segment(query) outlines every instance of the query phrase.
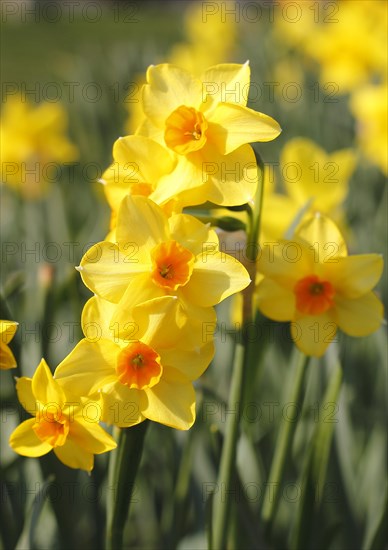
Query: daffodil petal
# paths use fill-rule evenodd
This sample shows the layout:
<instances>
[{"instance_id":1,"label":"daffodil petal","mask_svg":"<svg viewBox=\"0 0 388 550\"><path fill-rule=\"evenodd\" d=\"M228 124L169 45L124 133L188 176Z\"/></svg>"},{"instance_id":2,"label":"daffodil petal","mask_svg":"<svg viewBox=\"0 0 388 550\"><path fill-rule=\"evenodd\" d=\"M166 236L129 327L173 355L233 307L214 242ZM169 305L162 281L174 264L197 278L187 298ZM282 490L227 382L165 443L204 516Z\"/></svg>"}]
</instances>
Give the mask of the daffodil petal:
<instances>
[{"instance_id":1,"label":"daffodil petal","mask_svg":"<svg viewBox=\"0 0 388 550\"><path fill-rule=\"evenodd\" d=\"M33 393L32 388L32 379L26 377L22 377L17 379L16 384L16 388L18 399L20 403L27 412L34 416L38 413L39 409L39 403Z\"/></svg>"},{"instance_id":2,"label":"daffodil petal","mask_svg":"<svg viewBox=\"0 0 388 550\"><path fill-rule=\"evenodd\" d=\"M81 419L75 418L75 421L71 424L71 428L69 436L69 440L73 441L77 445L92 454L100 454L111 450L117 447L117 445L115 441L97 422L85 420L82 416Z\"/></svg>"},{"instance_id":3,"label":"daffodil petal","mask_svg":"<svg viewBox=\"0 0 388 550\"><path fill-rule=\"evenodd\" d=\"M384 264L382 256L375 254L363 254L337 258L336 262L325 264L325 274L340 295L346 298L357 298L371 291L378 282L382 274Z\"/></svg>"},{"instance_id":4,"label":"daffodil petal","mask_svg":"<svg viewBox=\"0 0 388 550\"><path fill-rule=\"evenodd\" d=\"M161 347L163 348L176 347L182 336L181 330L187 320L180 307L177 297L173 296L165 296L148 301L135 307L132 314L133 318L139 329L139 338L147 344L157 350Z\"/></svg>"},{"instance_id":5,"label":"daffodil petal","mask_svg":"<svg viewBox=\"0 0 388 550\"><path fill-rule=\"evenodd\" d=\"M57 457L62 463L71 468L77 469L81 469L89 472L93 469L94 463L94 456L68 437L64 445L60 446L54 448L54 452Z\"/></svg>"},{"instance_id":6,"label":"daffodil petal","mask_svg":"<svg viewBox=\"0 0 388 550\"><path fill-rule=\"evenodd\" d=\"M208 138L211 142L215 144L220 153L224 155L230 153L242 145L258 141L265 142L273 140L281 133L281 129L279 125L272 117L240 105L229 103L219 103L212 113L209 119Z\"/></svg>"},{"instance_id":7,"label":"daffodil petal","mask_svg":"<svg viewBox=\"0 0 388 550\"><path fill-rule=\"evenodd\" d=\"M131 135L117 139L113 147L113 157L116 162L124 166L128 163L134 163L134 177L137 184L140 181L151 183L156 183L159 178L164 174L169 173L173 168L175 163L174 156L165 148L156 142L146 137L138 135Z\"/></svg>"},{"instance_id":8,"label":"daffodil petal","mask_svg":"<svg viewBox=\"0 0 388 550\"><path fill-rule=\"evenodd\" d=\"M209 365L214 355L214 343L210 341L196 349L191 350L173 349L168 349L161 351L161 360L164 370L164 374L171 367L179 371L191 381L195 380L200 377Z\"/></svg>"},{"instance_id":9,"label":"daffodil petal","mask_svg":"<svg viewBox=\"0 0 388 550\"><path fill-rule=\"evenodd\" d=\"M142 333L137 322L133 321L133 309L138 305L153 299L165 296L165 292L159 287L152 282L150 274L142 274L137 276L128 286L123 296L117 306L110 323L114 327L116 335L126 341L140 338Z\"/></svg>"},{"instance_id":10,"label":"daffodil petal","mask_svg":"<svg viewBox=\"0 0 388 550\"><path fill-rule=\"evenodd\" d=\"M143 412L146 417L152 420L180 430L187 430L192 426L195 420L195 392L191 383L175 383L167 380L163 377L156 386L149 388L145 391L147 399L147 403Z\"/></svg>"},{"instance_id":11,"label":"daffodil petal","mask_svg":"<svg viewBox=\"0 0 388 550\"><path fill-rule=\"evenodd\" d=\"M11 341L15 334L18 327L18 323L13 321L4 320L0 320L0 343L5 344L7 344Z\"/></svg>"},{"instance_id":12,"label":"daffodil petal","mask_svg":"<svg viewBox=\"0 0 388 550\"><path fill-rule=\"evenodd\" d=\"M44 359L42 359L36 370L32 379L32 392L38 402L39 401L45 405L51 403L55 403L58 407L63 408L66 401L66 396L63 390L54 379L52 374L47 364Z\"/></svg>"},{"instance_id":13,"label":"daffodil petal","mask_svg":"<svg viewBox=\"0 0 388 550\"><path fill-rule=\"evenodd\" d=\"M182 293L188 301L202 307L210 307L217 304L229 296L247 287L250 282L249 274L243 265L237 260L231 256L220 252L211 253L205 252L197 257L192 275L188 284L182 288Z\"/></svg>"},{"instance_id":14,"label":"daffodil petal","mask_svg":"<svg viewBox=\"0 0 388 550\"><path fill-rule=\"evenodd\" d=\"M112 328L112 319L117 309L117 305L97 296L93 296L86 303L83 309L81 317L81 326L86 339L92 342L103 338L109 340L117 336L114 325Z\"/></svg>"},{"instance_id":15,"label":"daffodil petal","mask_svg":"<svg viewBox=\"0 0 388 550\"><path fill-rule=\"evenodd\" d=\"M106 299L113 302L118 302L124 293L131 279L149 268L138 259L139 246L137 241L134 239L129 241L120 249L117 244L104 241L97 244L90 248L82 259L79 269L84 284L93 292Z\"/></svg>"},{"instance_id":16,"label":"daffodil petal","mask_svg":"<svg viewBox=\"0 0 388 550\"><path fill-rule=\"evenodd\" d=\"M142 414L146 399L144 392L134 389L130 389L118 382L108 390L110 391L101 391L101 400L103 408L102 418L106 423L120 427L129 427L140 423L145 420L145 416Z\"/></svg>"},{"instance_id":17,"label":"daffodil petal","mask_svg":"<svg viewBox=\"0 0 388 550\"><path fill-rule=\"evenodd\" d=\"M293 292L267 277L258 285L256 293L257 306L264 315L273 320L281 322L285 321L289 321L293 318L295 311L295 296Z\"/></svg>"},{"instance_id":18,"label":"daffodil petal","mask_svg":"<svg viewBox=\"0 0 388 550\"><path fill-rule=\"evenodd\" d=\"M250 201L256 192L258 177L257 165L253 150L249 145L244 145L230 153L225 155L221 154L214 145L209 144L202 150L203 158L202 169L204 174L203 178L207 177L209 181L208 190L206 195L206 199L219 205L226 206L234 206L244 204Z\"/></svg>"},{"instance_id":19,"label":"daffodil petal","mask_svg":"<svg viewBox=\"0 0 388 550\"><path fill-rule=\"evenodd\" d=\"M21 423L12 433L9 440L10 445L14 451L23 456L34 457L39 457L46 454L52 450L52 446L46 442L40 440L32 428L36 421L34 417Z\"/></svg>"},{"instance_id":20,"label":"daffodil petal","mask_svg":"<svg viewBox=\"0 0 388 550\"><path fill-rule=\"evenodd\" d=\"M333 313L327 312L318 316L307 316L296 319L291 323L291 335L297 347L306 355L319 357L323 355L331 342L335 341L337 326L333 319Z\"/></svg>"},{"instance_id":21,"label":"daffodil petal","mask_svg":"<svg viewBox=\"0 0 388 550\"><path fill-rule=\"evenodd\" d=\"M129 244L133 245L133 255L125 259L128 267L132 270L140 271L140 268L136 266L147 260L149 251L160 242L168 239L168 220L162 209L150 199L142 196L127 196L122 203L119 212L116 234L121 249L128 248Z\"/></svg>"},{"instance_id":22,"label":"daffodil petal","mask_svg":"<svg viewBox=\"0 0 388 550\"><path fill-rule=\"evenodd\" d=\"M383 306L381 302L374 293L371 292L352 300L337 296L335 297L336 309L336 318L338 325L342 331L351 336L357 337L366 336L374 332L380 327L383 320Z\"/></svg>"},{"instance_id":23,"label":"daffodil petal","mask_svg":"<svg viewBox=\"0 0 388 550\"><path fill-rule=\"evenodd\" d=\"M176 66L169 64L161 64L154 66L150 66L147 71L147 84L143 87L142 100L143 110L146 116L157 126L163 126L166 119L174 110L183 105L196 108L198 110L202 101L202 86L200 81L196 79L188 72Z\"/></svg>"},{"instance_id":24,"label":"daffodil petal","mask_svg":"<svg viewBox=\"0 0 388 550\"><path fill-rule=\"evenodd\" d=\"M6 370L14 368L17 366L15 357L14 356L11 350L8 346L8 345L2 342L0 342L0 370Z\"/></svg>"},{"instance_id":25,"label":"daffodil petal","mask_svg":"<svg viewBox=\"0 0 388 550\"><path fill-rule=\"evenodd\" d=\"M183 246L188 249L195 255L196 255L203 251L203 243L210 242L218 242L218 238L216 232L209 227L209 225L201 222L193 216L184 214L179 214L169 217L169 223L170 233L172 238L177 241Z\"/></svg>"},{"instance_id":26,"label":"daffodil petal","mask_svg":"<svg viewBox=\"0 0 388 550\"><path fill-rule=\"evenodd\" d=\"M329 218L318 213L300 225L296 231L295 235L307 242L314 249L315 259L316 263L328 262L329 259L332 263L338 258L342 256L347 256L347 248L343 237L334 222Z\"/></svg>"},{"instance_id":27,"label":"daffodil petal","mask_svg":"<svg viewBox=\"0 0 388 550\"><path fill-rule=\"evenodd\" d=\"M153 200L159 204L163 203L177 195L184 205L194 205L203 203L207 199L204 190L208 189L206 185L208 178L202 156L202 151L184 155L178 155L177 163L174 169L171 173L160 178L157 187L151 196Z\"/></svg>"},{"instance_id":28,"label":"daffodil petal","mask_svg":"<svg viewBox=\"0 0 388 550\"><path fill-rule=\"evenodd\" d=\"M120 352L120 347L111 340L101 339L94 342L90 342L85 339L80 341L70 353L58 366L55 372L55 378L65 390L69 391L78 395L85 396L92 394L98 391L106 384L113 383L117 378L115 371L117 357Z\"/></svg>"},{"instance_id":29,"label":"daffodil petal","mask_svg":"<svg viewBox=\"0 0 388 550\"><path fill-rule=\"evenodd\" d=\"M203 105L201 109L204 113L219 103L224 102L245 106L248 98L250 81L250 68L248 63L242 64L219 64L209 68L203 73L201 77L203 93Z\"/></svg>"}]
</instances>

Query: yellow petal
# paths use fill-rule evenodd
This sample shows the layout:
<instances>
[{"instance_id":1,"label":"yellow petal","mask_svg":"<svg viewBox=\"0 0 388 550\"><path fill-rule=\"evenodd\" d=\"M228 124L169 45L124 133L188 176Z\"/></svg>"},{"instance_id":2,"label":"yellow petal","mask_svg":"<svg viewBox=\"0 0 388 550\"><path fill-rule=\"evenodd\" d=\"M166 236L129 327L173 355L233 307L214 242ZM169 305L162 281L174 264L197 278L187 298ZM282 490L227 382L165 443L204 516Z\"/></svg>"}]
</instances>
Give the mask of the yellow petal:
<instances>
[{"instance_id":1,"label":"yellow petal","mask_svg":"<svg viewBox=\"0 0 388 550\"><path fill-rule=\"evenodd\" d=\"M315 251L315 259L316 263L328 263L328 259L333 263L339 256L347 256L347 249L346 244L340 232L334 222L326 216L317 213L299 226L295 234L313 247Z\"/></svg>"},{"instance_id":2,"label":"yellow petal","mask_svg":"<svg viewBox=\"0 0 388 550\"><path fill-rule=\"evenodd\" d=\"M142 333L139 329L139 324L133 320L133 309L138 305L153 299L166 296L164 290L153 283L149 274L143 274L137 276L128 286L123 296L117 305L113 316L110 321L116 336L125 340L129 340L138 339Z\"/></svg>"},{"instance_id":3,"label":"yellow petal","mask_svg":"<svg viewBox=\"0 0 388 550\"><path fill-rule=\"evenodd\" d=\"M115 371L117 357L121 349L117 344L110 340L100 339L92 343L85 339L80 341L70 353L58 366L55 372L55 378L65 390L76 395L85 396L92 394L100 390L104 385L113 383L117 377Z\"/></svg>"},{"instance_id":4,"label":"yellow petal","mask_svg":"<svg viewBox=\"0 0 388 550\"><path fill-rule=\"evenodd\" d=\"M68 437L65 444L62 446L54 448L54 452L57 457L62 463L71 468L77 469L81 469L89 472L93 469L94 461L94 456L81 447L75 442Z\"/></svg>"},{"instance_id":5,"label":"yellow petal","mask_svg":"<svg viewBox=\"0 0 388 550\"><path fill-rule=\"evenodd\" d=\"M174 373L170 380L166 381L164 375L157 385L146 390L147 403L143 412L144 416L152 420L180 430L187 430L192 426L195 420L195 392L191 383L184 383L182 376Z\"/></svg>"},{"instance_id":6,"label":"yellow petal","mask_svg":"<svg viewBox=\"0 0 388 550\"><path fill-rule=\"evenodd\" d=\"M100 454L111 450L117 447L115 440L96 422L86 420L88 417L87 413L83 416L77 415L72 423L68 438L80 447L92 454Z\"/></svg>"},{"instance_id":7,"label":"yellow petal","mask_svg":"<svg viewBox=\"0 0 388 550\"><path fill-rule=\"evenodd\" d=\"M36 421L34 417L21 423L13 432L10 437L9 442L10 445L14 451L23 456L34 457L39 457L46 454L52 450L52 446L46 442L42 442L35 433L32 428Z\"/></svg>"},{"instance_id":8,"label":"yellow petal","mask_svg":"<svg viewBox=\"0 0 388 550\"><path fill-rule=\"evenodd\" d=\"M219 64L209 68L204 72L201 78L203 89L203 105L201 110L205 112L221 102L226 102L245 106L248 98L250 81L250 68L248 63L242 64Z\"/></svg>"},{"instance_id":9,"label":"yellow petal","mask_svg":"<svg viewBox=\"0 0 388 550\"><path fill-rule=\"evenodd\" d=\"M208 143L201 152L203 156L202 165L203 179L208 178L208 185L206 195L203 197L202 202L206 199L219 205L226 206L234 206L243 204L249 202L255 194L258 181L258 176L256 160L252 148L248 145L243 145L236 150L226 155L221 154L214 145Z\"/></svg>"},{"instance_id":10,"label":"yellow petal","mask_svg":"<svg viewBox=\"0 0 388 550\"><path fill-rule=\"evenodd\" d=\"M215 144L221 154L227 154L233 151L242 145L258 141L265 142L273 140L281 133L281 129L278 123L271 117L243 106L229 103L219 103L209 118L208 139Z\"/></svg>"},{"instance_id":11,"label":"yellow petal","mask_svg":"<svg viewBox=\"0 0 388 550\"><path fill-rule=\"evenodd\" d=\"M329 263L325 265L325 274L338 293L345 298L356 298L371 291L378 282L382 274L384 265L382 256L375 254L363 254L337 258L337 262Z\"/></svg>"},{"instance_id":12,"label":"yellow petal","mask_svg":"<svg viewBox=\"0 0 388 550\"><path fill-rule=\"evenodd\" d=\"M166 296L151 300L135 307L132 312L133 318L139 330L138 333L140 339L152 347L157 351L161 345L163 348L176 347L182 337L181 330L184 325L186 320L176 296Z\"/></svg>"},{"instance_id":13,"label":"yellow petal","mask_svg":"<svg viewBox=\"0 0 388 550\"><path fill-rule=\"evenodd\" d=\"M207 197L203 191L207 189L206 185L208 178L206 171L204 172L202 150L186 155L178 155L177 163L174 169L171 173L160 178L158 185L152 195L152 199L159 204L163 203L178 195L179 200L185 205L193 205L200 204L206 201Z\"/></svg>"},{"instance_id":14,"label":"yellow petal","mask_svg":"<svg viewBox=\"0 0 388 550\"><path fill-rule=\"evenodd\" d=\"M167 349L160 352L162 365L164 370L164 376L171 367L179 371L190 380L193 381L200 377L209 365L214 355L214 343L211 340L202 346L192 350L172 349Z\"/></svg>"},{"instance_id":15,"label":"yellow petal","mask_svg":"<svg viewBox=\"0 0 388 550\"><path fill-rule=\"evenodd\" d=\"M143 110L146 116L157 126L164 126L165 119L176 109L182 105L195 108L198 110L202 102L202 86L200 81L196 79L186 71L176 66L168 64L161 64L154 66L150 66L147 71L147 80L148 84L144 86L142 97Z\"/></svg>"},{"instance_id":16,"label":"yellow petal","mask_svg":"<svg viewBox=\"0 0 388 550\"><path fill-rule=\"evenodd\" d=\"M50 403L54 403L61 408L63 408L66 401L66 396L63 390L54 379L52 374L47 364L44 359L42 359L36 370L32 379L32 392L36 399L45 405Z\"/></svg>"},{"instance_id":17,"label":"yellow petal","mask_svg":"<svg viewBox=\"0 0 388 550\"><path fill-rule=\"evenodd\" d=\"M197 257L192 275L187 285L182 288L182 293L186 300L202 307L209 307L217 304L229 296L247 287L251 281L248 273L244 266L236 259L226 254L219 252L207 251Z\"/></svg>"},{"instance_id":18,"label":"yellow petal","mask_svg":"<svg viewBox=\"0 0 388 550\"><path fill-rule=\"evenodd\" d=\"M90 248L84 256L78 269L85 285L93 292L108 300L114 302L118 302L124 293L130 281L139 273L143 272L148 268L139 260L138 251L138 242L134 239L121 249L116 244L104 241L97 244Z\"/></svg>"},{"instance_id":19,"label":"yellow petal","mask_svg":"<svg viewBox=\"0 0 388 550\"><path fill-rule=\"evenodd\" d=\"M337 296L335 297L336 311L336 319L339 327L348 335L356 337L366 336L374 332L380 327L383 320L383 306L380 300L376 297L374 293L370 292L360 297L352 300Z\"/></svg>"},{"instance_id":20,"label":"yellow petal","mask_svg":"<svg viewBox=\"0 0 388 550\"><path fill-rule=\"evenodd\" d=\"M319 357L323 355L331 342L336 340L337 325L334 321L332 312L327 312L319 316L307 316L295 319L291 324L291 334L295 343L300 350L307 355Z\"/></svg>"},{"instance_id":21,"label":"yellow petal","mask_svg":"<svg viewBox=\"0 0 388 550\"><path fill-rule=\"evenodd\" d=\"M122 137L117 140L113 147L113 157L116 162L122 165L132 162L134 163L135 172L134 176L138 181L142 181L155 184L162 175L171 171L175 165L174 157L168 150L149 138L137 135L129 135L131 136ZM150 162L150 159L157 160L156 162Z\"/></svg>"},{"instance_id":22,"label":"yellow petal","mask_svg":"<svg viewBox=\"0 0 388 550\"><path fill-rule=\"evenodd\" d=\"M258 273L272 279L289 290L293 290L297 280L305 276L314 272L314 262L313 251L308 249L301 241L296 239L288 241L286 240L281 240L269 243L265 242L259 253L257 264Z\"/></svg>"},{"instance_id":23,"label":"yellow petal","mask_svg":"<svg viewBox=\"0 0 388 550\"><path fill-rule=\"evenodd\" d=\"M117 308L116 304L112 303L97 296L94 296L87 301L83 309L81 319L81 326L86 339L92 342L101 339L112 339L117 335L113 326L112 329L112 320Z\"/></svg>"},{"instance_id":24,"label":"yellow petal","mask_svg":"<svg viewBox=\"0 0 388 550\"><path fill-rule=\"evenodd\" d=\"M102 418L106 423L120 427L129 427L137 424L145 420L144 414L142 414L146 400L144 392L134 389L130 389L118 382L108 390L101 392L101 402L103 407Z\"/></svg>"},{"instance_id":25,"label":"yellow petal","mask_svg":"<svg viewBox=\"0 0 388 550\"><path fill-rule=\"evenodd\" d=\"M32 388L32 379L26 377L22 377L17 379L16 384L16 389L18 397L20 403L27 412L34 416L38 413L39 407L39 403L33 393Z\"/></svg>"},{"instance_id":26,"label":"yellow petal","mask_svg":"<svg viewBox=\"0 0 388 550\"><path fill-rule=\"evenodd\" d=\"M122 203L119 212L116 234L120 249L124 251L130 249L133 255L128 255L125 259L126 264L130 270L140 271L140 268L136 266L147 260L149 251L159 243L168 239L168 220L162 209L150 199L142 196L127 196Z\"/></svg>"},{"instance_id":27,"label":"yellow petal","mask_svg":"<svg viewBox=\"0 0 388 550\"><path fill-rule=\"evenodd\" d=\"M13 321L4 320L0 320L0 343L4 344L8 344L11 341L15 334L18 326L18 323Z\"/></svg>"},{"instance_id":28,"label":"yellow petal","mask_svg":"<svg viewBox=\"0 0 388 550\"><path fill-rule=\"evenodd\" d=\"M210 228L208 224L205 225L193 216L184 214L179 214L169 217L169 223L170 233L172 239L177 241L183 246L188 249L195 255L199 254L203 249L203 243L210 242L218 242L218 238L216 232Z\"/></svg>"},{"instance_id":29,"label":"yellow petal","mask_svg":"<svg viewBox=\"0 0 388 550\"><path fill-rule=\"evenodd\" d=\"M288 289L283 287L271 279L265 278L258 286L256 292L257 306L264 315L273 320L282 322L283 321L289 321L294 317L295 311L295 296L293 292Z\"/></svg>"},{"instance_id":30,"label":"yellow petal","mask_svg":"<svg viewBox=\"0 0 388 550\"><path fill-rule=\"evenodd\" d=\"M8 345L0 341L0 370L7 370L13 368L17 366L15 357L14 356L11 350L8 346Z\"/></svg>"}]
</instances>

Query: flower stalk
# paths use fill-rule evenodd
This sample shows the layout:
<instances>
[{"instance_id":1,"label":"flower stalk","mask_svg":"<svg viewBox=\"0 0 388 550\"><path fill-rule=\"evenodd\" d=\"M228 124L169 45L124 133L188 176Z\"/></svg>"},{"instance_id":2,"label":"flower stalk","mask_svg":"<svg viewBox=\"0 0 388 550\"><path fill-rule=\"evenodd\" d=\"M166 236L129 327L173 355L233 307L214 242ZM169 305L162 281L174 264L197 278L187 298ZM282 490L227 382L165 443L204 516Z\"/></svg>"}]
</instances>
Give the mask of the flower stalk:
<instances>
[{"instance_id":1,"label":"flower stalk","mask_svg":"<svg viewBox=\"0 0 388 550\"><path fill-rule=\"evenodd\" d=\"M145 435L149 424L149 420L146 420L132 427L119 429L119 433L118 448L111 454L109 468L109 480L107 508L107 527L106 550L121 550L123 547L123 534L129 511L136 476L141 459Z\"/></svg>"},{"instance_id":2,"label":"flower stalk","mask_svg":"<svg viewBox=\"0 0 388 550\"><path fill-rule=\"evenodd\" d=\"M250 342L247 337L248 332L245 327L253 322L253 294L255 285L257 252L263 196L264 176L264 165L259 155L255 153L259 170L259 181L253 207L248 209L249 228L246 246L247 269L251 279L251 283L243 292L243 320L240 341L236 344L235 348L231 387L228 405L230 409L235 411L235 414L228 415L225 432L225 437L221 457L218 481L218 487L225 489L225 499L220 499L213 498L213 512L212 541L211 546L212 550L222 550L226 547L231 501L229 494L233 480L239 431L239 427L245 387L244 383L250 357L249 348Z\"/></svg>"}]
</instances>

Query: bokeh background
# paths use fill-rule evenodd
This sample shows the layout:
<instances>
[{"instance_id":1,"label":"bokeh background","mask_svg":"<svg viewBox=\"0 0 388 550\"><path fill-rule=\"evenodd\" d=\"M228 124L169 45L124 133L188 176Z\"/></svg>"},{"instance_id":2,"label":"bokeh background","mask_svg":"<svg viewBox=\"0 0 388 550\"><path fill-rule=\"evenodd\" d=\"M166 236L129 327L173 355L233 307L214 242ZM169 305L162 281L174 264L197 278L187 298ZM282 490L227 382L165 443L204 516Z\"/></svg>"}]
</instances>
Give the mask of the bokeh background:
<instances>
[{"instance_id":1,"label":"bokeh background","mask_svg":"<svg viewBox=\"0 0 388 550\"><path fill-rule=\"evenodd\" d=\"M12 347L18 361L18 369L1 373L1 548L103 548L106 495L111 488L107 479L107 455L98 456L92 475L65 468L50 455L38 460L16 456L7 445L8 436L25 414L17 403L13 376L31 376L43 356L53 370L81 337L80 314L89 294L74 268L90 245L103 239L108 231L110 214L99 178L112 161L112 146L117 137L133 133L141 115L139 97L147 66L170 61L198 74L216 63L250 61L252 75L248 106L276 118L284 132L272 143L254 145L268 167L262 233L270 239L285 231L284 216L294 222L310 207L315 191L298 203L293 194L301 179L323 181L317 169L343 190L336 204L317 204L339 220L351 253L386 253L387 102L387 4L378 0L213 2L86 1L2 1L1 208L1 318L20 322ZM301 548L384 549L384 526L387 510L386 446L387 374L386 326L367 338L355 339L340 334L323 359L310 362L303 405L296 409L287 400L287 380L294 352L287 325L271 322L257 314L257 360L249 373L239 444L230 548L288 548L298 539ZM163 548L198 549L207 547L208 498L211 490L221 493L225 489L216 485L218 464L228 410L227 405L234 344L238 336L233 300L220 307L215 360L197 385L197 422L186 434L153 423L148 433L125 538L128 548ZM265 534L260 517L279 421L285 416L298 425L279 507L271 535ZM306 492L306 457L316 430L323 422L333 427L326 479L319 491ZM344 374L339 400L323 405L323 397L335 362L340 360ZM296 138L304 138L304 150L291 168ZM386 305L386 274L376 290ZM334 153L346 150L346 159Z\"/></svg>"}]
</instances>

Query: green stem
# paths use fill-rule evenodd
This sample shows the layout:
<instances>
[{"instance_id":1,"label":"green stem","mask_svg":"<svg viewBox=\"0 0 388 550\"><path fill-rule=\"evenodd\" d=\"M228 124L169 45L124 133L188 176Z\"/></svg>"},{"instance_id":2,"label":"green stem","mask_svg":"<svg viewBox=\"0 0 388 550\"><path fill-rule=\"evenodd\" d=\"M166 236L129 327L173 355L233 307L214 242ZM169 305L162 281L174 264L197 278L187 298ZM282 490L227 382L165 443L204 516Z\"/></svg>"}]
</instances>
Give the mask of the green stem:
<instances>
[{"instance_id":1,"label":"green stem","mask_svg":"<svg viewBox=\"0 0 388 550\"><path fill-rule=\"evenodd\" d=\"M266 525L266 530L269 535L272 525L276 512L278 504L280 491L280 486L282 482L286 461L289 455L297 423L288 419L283 416L281 422L275 448L275 454L272 463L269 477L264 498L264 503L262 513L262 517ZM291 391L286 395L290 403L294 404L298 411L303 399L303 393L305 374L306 374L309 357L298 351L298 357L293 369L290 374L291 384Z\"/></svg>"},{"instance_id":2,"label":"green stem","mask_svg":"<svg viewBox=\"0 0 388 550\"><path fill-rule=\"evenodd\" d=\"M229 495L229 491L231 491L231 482L233 475L235 461L239 422L244 384L244 374L247 355L243 344L236 344L235 355L231 388L228 406L229 410L233 410L235 414L229 414L227 419L224 444L222 450L220 469L218 480L218 499L214 495L213 541L212 548L215 550L223 550L226 546L227 528L231 502Z\"/></svg>"},{"instance_id":3,"label":"green stem","mask_svg":"<svg viewBox=\"0 0 388 550\"><path fill-rule=\"evenodd\" d=\"M233 414L228 414L225 430L225 437L222 450L219 474L217 495L213 495L212 550L224 550L226 546L231 505L230 494L235 465L237 444L239 432L239 426L243 404L245 379L250 359L249 347L251 343L247 337L249 331L245 328L252 323L253 315L253 293L255 286L257 252L263 196L264 180L264 165L259 155L256 155L259 171L259 179L258 186L254 201L254 209L246 205L249 223L249 228L245 255L248 261L247 269L251 278L251 284L243 291L243 327L241 333L241 342L236 344L235 351L231 386L228 405L229 410L233 410Z\"/></svg>"},{"instance_id":4,"label":"green stem","mask_svg":"<svg viewBox=\"0 0 388 550\"><path fill-rule=\"evenodd\" d=\"M121 550L123 547L123 535L124 529L128 516L131 499L138 467L141 459L144 440L149 422L147 420L129 428L124 428L120 429L118 446L116 450L111 452L109 472L109 488L107 508L107 531L106 546L107 550Z\"/></svg>"}]
</instances>

